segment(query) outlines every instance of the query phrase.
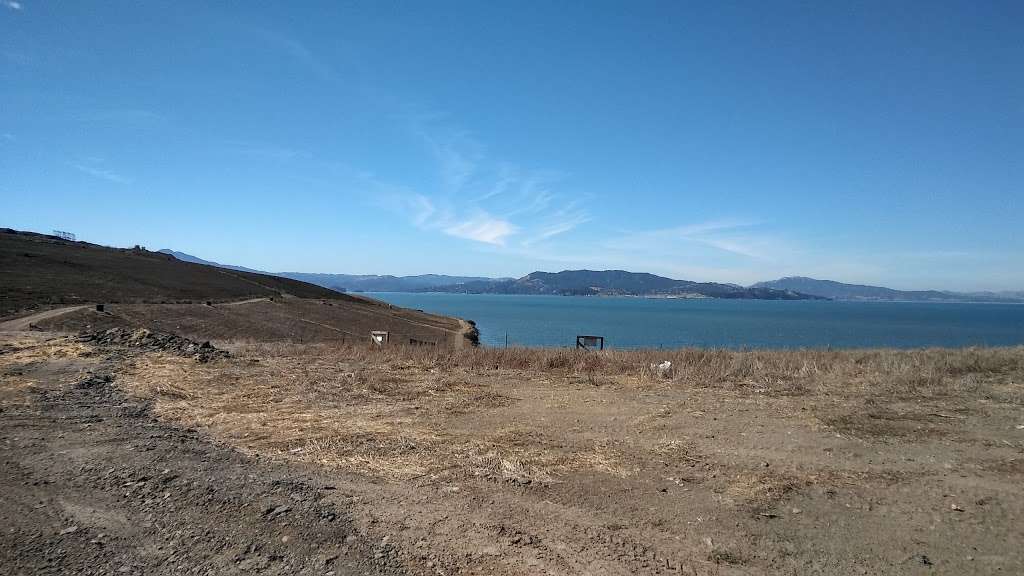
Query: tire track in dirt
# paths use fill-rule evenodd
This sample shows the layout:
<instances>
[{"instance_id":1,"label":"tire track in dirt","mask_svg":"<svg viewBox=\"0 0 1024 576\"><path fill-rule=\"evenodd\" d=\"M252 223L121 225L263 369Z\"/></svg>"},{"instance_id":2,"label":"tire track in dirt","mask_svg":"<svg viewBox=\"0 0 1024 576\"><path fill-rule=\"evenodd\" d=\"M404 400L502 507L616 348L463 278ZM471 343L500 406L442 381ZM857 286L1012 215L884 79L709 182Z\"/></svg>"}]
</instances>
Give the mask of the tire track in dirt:
<instances>
[{"instance_id":1,"label":"tire track in dirt","mask_svg":"<svg viewBox=\"0 0 1024 576\"><path fill-rule=\"evenodd\" d=\"M0 541L0 565L13 574L172 574L405 574L399 562L355 529L347 511L327 499L333 488L327 479L285 465L250 457L211 442L193 430L184 430L156 421L148 404L125 396L112 383L112 369L126 359L116 354L75 383L66 382L74 366L62 366L63 383L42 362L21 366L21 376L35 381L32 389L23 388L19 399L5 396L0 406L0 460L0 525L5 533ZM89 369L91 363L82 361L80 370Z\"/></svg>"}]
</instances>

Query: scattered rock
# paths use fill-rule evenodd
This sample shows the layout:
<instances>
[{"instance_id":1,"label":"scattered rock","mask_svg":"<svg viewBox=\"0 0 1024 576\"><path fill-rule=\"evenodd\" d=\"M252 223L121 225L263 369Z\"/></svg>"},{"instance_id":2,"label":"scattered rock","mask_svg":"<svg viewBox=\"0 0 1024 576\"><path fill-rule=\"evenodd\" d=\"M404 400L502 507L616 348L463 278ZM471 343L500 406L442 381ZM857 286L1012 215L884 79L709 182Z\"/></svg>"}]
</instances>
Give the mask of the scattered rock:
<instances>
[{"instance_id":1,"label":"scattered rock","mask_svg":"<svg viewBox=\"0 0 1024 576\"><path fill-rule=\"evenodd\" d=\"M273 508L269 508L265 511L264 515L269 519L273 519L290 511L292 509L286 505L281 505Z\"/></svg>"},{"instance_id":2,"label":"scattered rock","mask_svg":"<svg viewBox=\"0 0 1024 576\"><path fill-rule=\"evenodd\" d=\"M182 356L192 357L203 363L220 358L229 356L227 351L217 349L208 342L199 343L173 334L151 331L143 328L133 329L119 327L97 332L86 332L78 335L78 341L107 345L117 345L156 351L163 351Z\"/></svg>"},{"instance_id":3,"label":"scattered rock","mask_svg":"<svg viewBox=\"0 0 1024 576\"><path fill-rule=\"evenodd\" d=\"M109 375L93 375L74 384L75 388L80 389L85 389L100 388L106 386L113 381L113 376L108 374Z\"/></svg>"}]
</instances>

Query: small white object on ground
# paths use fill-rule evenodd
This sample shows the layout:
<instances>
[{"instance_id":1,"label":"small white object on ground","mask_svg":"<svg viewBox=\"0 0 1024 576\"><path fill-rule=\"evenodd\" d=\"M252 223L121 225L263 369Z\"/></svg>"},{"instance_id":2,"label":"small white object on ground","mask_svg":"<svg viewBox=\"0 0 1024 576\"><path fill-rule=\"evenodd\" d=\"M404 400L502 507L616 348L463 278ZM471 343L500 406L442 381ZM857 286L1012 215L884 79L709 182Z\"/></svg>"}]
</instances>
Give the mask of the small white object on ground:
<instances>
[{"instance_id":1,"label":"small white object on ground","mask_svg":"<svg viewBox=\"0 0 1024 576\"><path fill-rule=\"evenodd\" d=\"M672 363L667 360L657 364L651 364L651 369L657 373L661 377L668 376L671 372L672 367Z\"/></svg>"}]
</instances>

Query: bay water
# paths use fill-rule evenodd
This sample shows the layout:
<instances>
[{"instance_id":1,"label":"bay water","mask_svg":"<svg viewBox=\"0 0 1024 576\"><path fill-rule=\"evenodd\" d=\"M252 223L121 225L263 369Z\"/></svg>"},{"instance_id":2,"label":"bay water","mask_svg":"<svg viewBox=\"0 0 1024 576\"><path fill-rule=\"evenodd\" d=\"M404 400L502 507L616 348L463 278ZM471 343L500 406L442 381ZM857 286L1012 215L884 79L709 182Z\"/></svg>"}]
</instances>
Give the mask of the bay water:
<instances>
[{"instance_id":1,"label":"bay water","mask_svg":"<svg viewBox=\"0 0 1024 576\"><path fill-rule=\"evenodd\" d=\"M705 347L743 349L748 348L823 348L1008 346L1024 344L1024 305L1006 304L732 300L718 299L664 299L648 298L447 294L443 293L366 293L370 296L396 305L476 321L484 346L509 346L574 347L576 335L604 335L607 348L650 348Z\"/></svg>"}]
</instances>

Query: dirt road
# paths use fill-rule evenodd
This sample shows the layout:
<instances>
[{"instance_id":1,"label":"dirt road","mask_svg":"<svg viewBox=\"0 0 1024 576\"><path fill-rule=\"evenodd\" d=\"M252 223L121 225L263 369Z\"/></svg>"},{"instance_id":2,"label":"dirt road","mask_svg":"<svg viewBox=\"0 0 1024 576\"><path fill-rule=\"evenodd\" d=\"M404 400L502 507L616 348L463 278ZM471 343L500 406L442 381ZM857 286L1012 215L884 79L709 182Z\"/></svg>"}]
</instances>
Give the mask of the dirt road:
<instances>
[{"instance_id":1,"label":"dirt road","mask_svg":"<svg viewBox=\"0 0 1024 576\"><path fill-rule=\"evenodd\" d=\"M374 547L354 529L347 512L324 498L335 490L328 480L292 467L258 460L213 443L193 431L162 424L151 417L147 403L129 399L116 389L110 375L127 359L121 356L79 357L73 351L66 357L43 362L7 363L3 368L0 395L0 527L0 572L11 574L399 574L384 545Z\"/></svg>"},{"instance_id":2,"label":"dirt road","mask_svg":"<svg viewBox=\"0 0 1024 576\"><path fill-rule=\"evenodd\" d=\"M269 298L252 298L254 299L249 299L238 301L223 303L218 304L218 306L235 306L242 305L259 302L269 301Z\"/></svg>"},{"instance_id":3,"label":"dirt road","mask_svg":"<svg viewBox=\"0 0 1024 576\"><path fill-rule=\"evenodd\" d=\"M22 331L29 330L32 325L41 321L58 317L82 309L89 307L87 306L69 306L44 311L11 320L0 322L0 332L11 331Z\"/></svg>"}]
</instances>

